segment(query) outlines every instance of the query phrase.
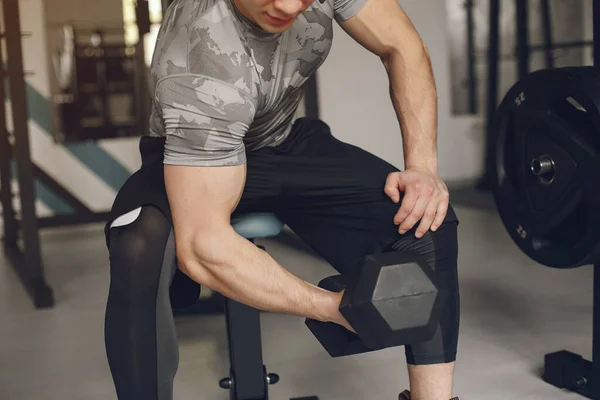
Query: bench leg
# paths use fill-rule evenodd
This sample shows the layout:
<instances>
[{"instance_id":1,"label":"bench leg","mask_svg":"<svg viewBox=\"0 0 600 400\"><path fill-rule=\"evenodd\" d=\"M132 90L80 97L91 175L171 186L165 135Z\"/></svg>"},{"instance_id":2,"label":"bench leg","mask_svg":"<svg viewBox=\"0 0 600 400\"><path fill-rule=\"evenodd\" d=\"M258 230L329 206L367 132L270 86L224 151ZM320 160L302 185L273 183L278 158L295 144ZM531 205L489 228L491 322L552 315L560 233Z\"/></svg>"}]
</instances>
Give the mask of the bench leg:
<instances>
[{"instance_id":1,"label":"bench leg","mask_svg":"<svg viewBox=\"0 0 600 400\"><path fill-rule=\"evenodd\" d=\"M260 324L260 314L258 310L227 298L225 306L230 364L230 377L221 380L221 387L230 389L231 400L244 400L267 399L267 386L265 370L262 357L262 350Z\"/></svg>"},{"instance_id":2,"label":"bench leg","mask_svg":"<svg viewBox=\"0 0 600 400\"><path fill-rule=\"evenodd\" d=\"M268 385L279 382L279 376L274 373L267 373L262 356L262 345L260 319L260 311L254 308L230 299L226 297L225 304L225 312L230 363L230 376L222 379L219 384L223 389L230 389L230 400L268 400ZM297 398L296 400L318 400L317 396Z\"/></svg>"}]
</instances>

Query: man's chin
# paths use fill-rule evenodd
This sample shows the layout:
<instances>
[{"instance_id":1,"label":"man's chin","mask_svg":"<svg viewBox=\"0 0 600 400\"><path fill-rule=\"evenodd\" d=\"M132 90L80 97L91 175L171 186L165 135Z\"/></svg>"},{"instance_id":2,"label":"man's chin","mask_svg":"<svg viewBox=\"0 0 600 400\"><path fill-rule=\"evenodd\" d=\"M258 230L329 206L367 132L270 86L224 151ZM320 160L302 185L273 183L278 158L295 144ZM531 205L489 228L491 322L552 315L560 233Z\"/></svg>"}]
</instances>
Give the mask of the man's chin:
<instances>
[{"instance_id":1,"label":"man's chin","mask_svg":"<svg viewBox=\"0 0 600 400\"><path fill-rule=\"evenodd\" d=\"M288 30L292 25L293 24L289 24L289 25L281 27L282 26L275 27L268 25L263 25L262 27L266 32L274 34L281 33L282 33Z\"/></svg>"},{"instance_id":2,"label":"man's chin","mask_svg":"<svg viewBox=\"0 0 600 400\"><path fill-rule=\"evenodd\" d=\"M265 15L265 19L264 19L261 24L261 28L267 32L272 33L281 33L289 29L293 25L294 19L293 19L286 23L275 23L271 22L269 17Z\"/></svg>"}]
</instances>

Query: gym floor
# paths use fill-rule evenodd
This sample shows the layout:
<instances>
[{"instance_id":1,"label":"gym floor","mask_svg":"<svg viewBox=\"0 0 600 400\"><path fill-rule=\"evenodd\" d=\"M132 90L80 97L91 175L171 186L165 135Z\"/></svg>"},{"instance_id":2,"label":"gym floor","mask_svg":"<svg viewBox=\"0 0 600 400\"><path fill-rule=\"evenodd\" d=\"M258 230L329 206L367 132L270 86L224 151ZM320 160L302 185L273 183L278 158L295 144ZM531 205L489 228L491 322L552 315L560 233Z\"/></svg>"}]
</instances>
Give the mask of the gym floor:
<instances>
[{"instance_id":1,"label":"gym floor","mask_svg":"<svg viewBox=\"0 0 600 400\"><path fill-rule=\"evenodd\" d=\"M588 267L565 271L542 267L529 260L509 239L496 213L486 205L486 199L467 206L469 196L463 194L454 205L460 219L460 270L462 309L459 357L456 368L455 393L461 400L540 399L581 399L578 395L557 389L543 382L539 376L545 353L567 349L590 359L592 347L592 269ZM57 305L51 310L35 310L12 270L0 254L0 399L15 400L98 400L114 399L115 395L104 352L103 331L104 310L109 280L107 257L101 224L81 227L44 230L41 237L48 279L54 289ZM340 359L330 359L298 317L263 313L263 355L269 371L279 373L281 381L270 388L273 400L317 394L321 400L394 400L408 384L403 348ZM176 382L176 399L228 399L227 392L218 387L218 381L227 374L227 354L225 325L222 316L191 316L177 318L181 360ZM315 283L335 271L287 230L279 238L261 241L273 257L298 276Z\"/></svg>"}]
</instances>

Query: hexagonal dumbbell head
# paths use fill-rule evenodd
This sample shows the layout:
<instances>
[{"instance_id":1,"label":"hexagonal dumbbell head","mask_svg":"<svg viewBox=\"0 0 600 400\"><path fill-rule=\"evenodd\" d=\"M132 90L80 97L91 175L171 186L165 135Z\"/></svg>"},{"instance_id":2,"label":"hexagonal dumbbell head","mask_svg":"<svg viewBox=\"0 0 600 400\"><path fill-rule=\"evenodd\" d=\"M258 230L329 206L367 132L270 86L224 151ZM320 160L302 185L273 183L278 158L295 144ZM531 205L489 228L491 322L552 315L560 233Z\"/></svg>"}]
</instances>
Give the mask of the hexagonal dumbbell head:
<instances>
[{"instance_id":1,"label":"hexagonal dumbbell head","mask_svg":"<svg viewBox=\"0 0 600 400\"><path fill-rule=\"evenodd\" d=\"M403 251L378 254L368 256L359 271L350 278L339 310L368 347L374 350L424 341L431 338L439 320L443 303L445 299L445 293L439 291L435 281L434 271L417 251Z\"/></svg>"}]
</instances>

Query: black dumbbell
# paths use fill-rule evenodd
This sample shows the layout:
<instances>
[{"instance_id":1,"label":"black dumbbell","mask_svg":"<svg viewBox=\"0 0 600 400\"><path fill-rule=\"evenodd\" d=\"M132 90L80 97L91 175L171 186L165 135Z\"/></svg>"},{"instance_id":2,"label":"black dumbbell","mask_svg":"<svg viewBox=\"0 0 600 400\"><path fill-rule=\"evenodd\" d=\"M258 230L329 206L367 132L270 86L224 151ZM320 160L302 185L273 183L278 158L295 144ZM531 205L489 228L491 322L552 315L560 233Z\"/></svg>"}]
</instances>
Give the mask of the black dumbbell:
<instances>
[{"instance_id":1,"label":"black dumbbell","mask_svg":"<svg viewBox=\"0 0 600 400\"><path fill-rule=\"evenodd\" d=\"M340 312L356 332L355 334L338 324L307 319L306 325L332 357L339 357L430 340L435 332L447 294L444 290L440 290L433 270L417 251L397 251L367 256L362 266L350 276L335 275L325 278L318 285L323 288L335 292L345 291L339 308Z\"/></svg>"}]
</instances>

